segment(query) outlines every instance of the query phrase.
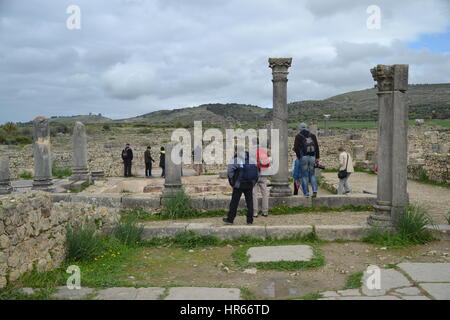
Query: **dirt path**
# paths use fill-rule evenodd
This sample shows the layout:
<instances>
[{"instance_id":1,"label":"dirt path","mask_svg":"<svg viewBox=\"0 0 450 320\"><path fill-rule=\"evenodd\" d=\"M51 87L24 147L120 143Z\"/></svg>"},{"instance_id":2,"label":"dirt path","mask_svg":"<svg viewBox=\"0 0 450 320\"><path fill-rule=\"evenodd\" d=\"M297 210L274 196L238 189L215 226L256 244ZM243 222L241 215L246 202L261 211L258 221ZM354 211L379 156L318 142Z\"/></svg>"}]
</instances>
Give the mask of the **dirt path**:
<instances>
[{"instance_id":1,"label":"dirt path","mask_svg":"<svg viewBox=\"0 0 450 320\"><path fill-rule=\"evenodd\" d=\"M408 180L408 190L411 203L417 204L426 209L435 221L437 223L446 224L446 218L450 213L450 189L443 187L436 186L417 182L412 180ZM376 175L356 172L352 174L349 179L349 183L353 193L363 193L363 190L367 190L376 193L377 185L377 179ZM324 178L337 186L338 182L337 173L323 173Z\"/></svg>"}]
</instances>

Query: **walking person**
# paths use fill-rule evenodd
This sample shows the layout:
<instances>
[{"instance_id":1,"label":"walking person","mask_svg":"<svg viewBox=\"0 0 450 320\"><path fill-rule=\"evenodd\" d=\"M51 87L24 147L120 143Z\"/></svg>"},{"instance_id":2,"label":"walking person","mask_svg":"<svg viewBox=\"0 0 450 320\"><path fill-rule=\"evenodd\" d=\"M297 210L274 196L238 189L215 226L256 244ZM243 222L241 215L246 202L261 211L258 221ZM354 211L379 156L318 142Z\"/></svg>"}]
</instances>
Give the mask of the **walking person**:
<instances>
[{"instance_id":1,"label":"walking person","mask_svg":"<svg viewBox=\"0 0 450 320\"><path fill-rule=\"evenodd\" d=\"M133 152L131 148L129 143L127 143L125 148L122 151L122 158L124 165L124 177L131 177L131 173L133 156Z\"/></svg>"},{"instance_id":2,"label":"walking person","mask_svg":"<svg viewBox=\"0 0 450 320\"><path fill-rule=\"evenodd\" d=\"M257 181L259 176L257 166L255 160L250 161L249 153L241 151L236 153L228 167L227 173L229 182L233 189L229 210L228 217L222 219L225 224L233 224L234 220L236 216L239 203L242 194L244 194L247 207L247 225L253 224L253 188Z\"/></svg>"},{"instance_id":3,"label":"walking person","mask_svg":"<svg viewBox=\"0 0 450 320\"><path fill-rule=\"evenodd\" d=\"M144 154L145 164L145 176L150 178L151 176L152 178L152 162L156 162L155 161L152 157L151 152L151 147L149 146L148 145L147 149Z\"/></svg>"},{"instance_id":4,"label":"walking person","mask_svg":"<svg viewBox=\"0 0 450 320\"><path fill-rule=\"evenodd\" d=\"M165 148L161 146L160 151L159 166L162 170L162 172L161 177L165 178Z\"/></svg>"},{"instance_id":5,"label":"walking person","mask_svg":"<svg viewBox=\"0 0 450 320\"><path fill-rule=\"evenodd\" d=\"M338 177L339 179L338 194L347 194L351 192L348 182L348 180L350 176L354 171L353 162L351 155L347 152L346 152L344 146L343 148L342 146L338 148L339 154L339 170Z\"/></svg>"},{"instance_id":6,"label":"walking person","mask_svg":"<svg viewBox=\"0 0 450 320\"><path fill-rule=\"evenodd\" d=\"M300 189L302 178L301 166L301 162L300 159L295 159L293 165L292 173L294 182L294 195L298 195L298 190Z\"/></svg>"},{"instance_id":7,"label":"walking person","mask_svg":"<svg viewBox=\"0 0 450 320\"><path fill-rule=\"evenodd\" d=\"M301 123L299 127L300 131L296 136L293 149L297 157L300 161L301 170L302 174L302 190L305 197L310 197L309 188L309 183L311 183L313 193L312 197L314 198L317 196L318 186L317 179L315 175L315 168L319 163L320 155L319 150L319 146L317 141L317 137L307 129L307 125L305 123Z\"/></svg>"},{"instance_id":8,"label":"walking person","mask_svg":"<svg viewBox=\"0 0 450 320\"><path fill-rule=\"evenodd\" d=\"M253 202L253 217L258 217L259 210L258 199L257 194L258 190L260 191L262 200L262 215L267 218L268 214L268 210L269 192L267 185L268 177L268 168L270 167L270 163L267 151L259 146L259 140L258 138L253 142L256 146L256 158L259 177L254 187L252 192Z\"/></svg>"}]
</instances>

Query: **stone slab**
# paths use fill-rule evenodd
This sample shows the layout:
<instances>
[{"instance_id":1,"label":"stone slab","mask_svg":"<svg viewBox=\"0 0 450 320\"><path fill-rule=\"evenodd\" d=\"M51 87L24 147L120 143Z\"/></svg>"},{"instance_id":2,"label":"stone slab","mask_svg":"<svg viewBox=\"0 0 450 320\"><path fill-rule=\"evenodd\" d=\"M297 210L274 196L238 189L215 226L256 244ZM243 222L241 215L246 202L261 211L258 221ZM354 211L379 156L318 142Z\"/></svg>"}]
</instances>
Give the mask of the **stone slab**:
<instances>
[{"instance_id":1,"label":"stone slab","mask_svg":"<svg viewBox=\"0 0 450 320\"><path fill-rule=\"evenodd\" d=\"M304 225L300 225L296 226L295 225L291 226L266 226L266 233L267 237L270 237L276 239L287 238L297 236L303 236L313 231L312 226Z\"/></svg>"},{"instance_id":2,"label":"stone slab","mask_svg":"<svg viewBox=\"0 0 450 320\"><path fill-rule=\"evenodd\" d=\"M78 300L80 300L85 298L90 294L94 293L94 289L90 288L86 288L82 287L81 289L75 289L71 290L66 287L67 286L62 286L57 288L57 292L52 295L52 297L59 299Z\"/></svg>"},{"instance_id":3,"label":"stone slab","mask_svg":"<svg viewBox=\"0 0 450 320\"><path fill-rule=\"evenodd\" d=\"M288 245L286 246L275 246L255 247L249 248L247 253L249 257L249 263L267 262L290 261L308 261L312 259L314 255L312 247L305 245Z\"/></svg>"},{"instance_id":4,"label":"stone slab","mask_svg":"<svg viewBox=\"0 0 450 320\"><path fill-rule=\"evenodd\" d=\"M395 290L395 292L400 294L403 295L416 296L421 294L420 290L418 288L414 287L408 287L406 288L402 288Z\"/></svg>"},{"instance_id":5,"label":"stone slab","mask_svg":"<svg viewBox=\"0 0 450 320\"><path fill-rule=\"evenodd\" d=\"M94 299L99 300L158 300L160 296L164 293L165 289L157 287L141 288L116 287L114 288L110 288L99 291L97 297Z\"/></svg>"},{"instance_id":6,"label":"stone slab","mask_svg":"<svg viewBox=\"0 0 450 320\"><path fill-rule=\"evenodd\" d=\"M335 297L339 297L339 294L335 291L325 291L327 292L322 292L321 295L326 298Z\"/></svg>"},{"instance_id":7,"label":"stone slab","mask_svg":"<svg viewBox=\"0 0 450 320\"><path fill-rule=\"evenodd\" d=\"M402 300L398 297L394 296L388 296L382 295L384 296L363 296L345 297L341 297L331 298L329 299L340 300Z\"/></svg>"},{"instance_id":8,"label":"stone slab","mask_svg":"<svg viewBox=\"0 0 450 320\"><path fill-rule=\"evenodd\" d=\"M328 207L337 208L345 206L372 206L376 204L376 196L360 195L353 195L349 196L337 195L328 195L326 196L320 196L312 199L312 206L319 207Z\"/></svg>"},{"instance_id":9,"label":"stone slab","mask_svg":"<svg viewBox=\"0 0 450 320\"><path fill-rule=\"evenodd\" d=\"M137 208L137 207L147 209L152 209L159 208L161 205L161 201L159 196L147 196L135 195L131 195L129 196L123 196L122 199L122 208L126 209Z\"/></svg>"},{"instance_id":10,"label":"stone slab","mask_svg":"<svg viewBox=\"0 0 450 320\"><path fill-rule=\"evenodd\" d=\"M343 290L337 291L338 294L342 296L360 296L361 294L359 289L350 289L346 290Z\"/></svg>"},{"instance_id":11,"label":"stone slab","mask_svg":"<svg viewBox=\"0 0 450 320\"><path fill-rule=\"evenodd\" d=\"M409 281L403 274L396 270L392 269L381 269L380 271L381 289L369 289L367 286L367 281L370 276L365 270L363 277L362 291L364 295L371 296L383 296L389 291L395 288L407 287L413 285Z\"/></svg>"},{"instance_id":12,"label":"stone slab","mask_svg":"<svg viewBox=\"0 0 450 320\"><path fill-rule=\"evenodd\" d=\"M421 283L420 286L429 294L433 297L438 300L450 300L450 283Z\"/></svg>"},{"instance_id":13,"label":"stone slab","mask_svg":"<svg viewBox=\"0 0 450 320\"><path fill-rule=\"evenodd\" d=\"M402 296L401 298L404 300L431 300L428 297L424 296Z\"/></svg>"},{"instance_id":14,"label":"stone slab","mask_svg":"<svg viewBox=\"0 0 450 320\"><path fill-rule=\"evenodd\" d=\"M100 207L121 208L122 195L118 194L97 194L95 195L73 194L70 200L74 203L84 203L91 204Z\"/></svg>"},{"instance_id":15,"label":"stone slab","mask_svg":"<svg viewBox=\"0 0 450 320\"><path fill-rule=\"evenodd\" d=\"M165 290L164 288L154 287L150 287L146 288L139 288L136 290L137 292L135 300L157 300L164 294Z\"/></svg>"},{"instance_id":16,"label":"stone slab","mask_svg":"<svg viewBox=\"0 0 450 320\"><path fill-rule=\"evenodd\" d=\"M164 300L240 300L240 290L233 288L217 288L195 287L178 287L169 289L169 295Z\"/></svg>"},{"instance_id":17,"label":"stone slab","mask_svg":"<svg viewBox=\"0 0 450 320\"><path fill-rule=\"evenodd\" d=\"M166 226L144 226L143 232L142 233L141 238L143 241L148 240L155 238L174 237L177 233L186 231L186 227L188 226L188 223L181 223L177 224L174 224Z\"/></svg>"},{"instance_id":18,"label":"stone slab","mask_svg":"<svg viewBox=\"0 0 450 320\"><path fill-rule=\"evenodd\" d=\"M397 266L407 273L414 281L421 282L450 282L450 263L401 263Z\"/></svg>"},{"instance_id":19,"label":"stone slab","mask_svg":"<svg viewBox=\"0 0 450 320\"><path fill-rule=\"evenodd\" d=\"M214 235L223 240L230 239L236 239L240 237L245 236L253 238L264 239L266 236L266 230L265 226L248 226L225 226L213 228L214 233L211 233L211 235Z\"/></svg>"}]
</instances>

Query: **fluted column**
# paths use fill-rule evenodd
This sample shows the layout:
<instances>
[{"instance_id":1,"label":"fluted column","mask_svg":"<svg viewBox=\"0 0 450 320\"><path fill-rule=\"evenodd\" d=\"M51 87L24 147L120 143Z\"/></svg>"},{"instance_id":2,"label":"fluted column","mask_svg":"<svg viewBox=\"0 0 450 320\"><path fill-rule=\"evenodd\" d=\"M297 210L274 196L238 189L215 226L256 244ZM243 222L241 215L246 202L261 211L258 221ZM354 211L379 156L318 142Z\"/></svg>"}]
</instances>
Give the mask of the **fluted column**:
<instances>
[{"instance_id":1,"label":"fluted column","mask_svg":"<svg viewBox=\"0 0 450 320\"><path fill-rule=\"evenodd\" d=\"M279 146L278 150L272 150L272 152L278 152L279 166L278 172L272 176L272 187L270 191L270 196L276 197L289 196L293 193L289 187L288 154L288 118L287 95L287 80L288 70L292 62L292 58L269 58L269 67L272 68L273 80L273 129L279 130Z\"/></svg>"},{"instance_id":2,"label":"fluted column","mask_svg":"<svg viewBox=\"0 0 450 320\"><path fill-rule=\"evenodd\" d=\"M408 204L407 181L407 168L408 142L407 138L408 128L408 112L407 97L406 93L408 85L408 65L379 65L371 70L374 80L377 81L378 93L378 135L377 158L378 167L377 184L377 203L375 207L376 211L368 218L368 223L373 226L390 229L394 227L396 222L401 215Z\"/></svg>"}]
</instances>

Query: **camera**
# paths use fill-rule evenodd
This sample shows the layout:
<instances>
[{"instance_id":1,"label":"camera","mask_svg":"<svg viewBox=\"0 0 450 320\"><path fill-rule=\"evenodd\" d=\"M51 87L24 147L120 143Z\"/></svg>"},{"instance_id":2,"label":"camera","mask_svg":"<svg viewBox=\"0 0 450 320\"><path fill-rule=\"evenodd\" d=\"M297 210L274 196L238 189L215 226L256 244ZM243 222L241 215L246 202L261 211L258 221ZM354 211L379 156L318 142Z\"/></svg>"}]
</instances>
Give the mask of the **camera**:
<instances>
[{"instance_id":1,"label":"camera","mask_svg":"<svg viewBox=\"0 0 450 320\"><path fill-rule=\"evenodd\" d=\"M325 169L325 166L321 165L316 163L314 167L322 170Z\"/></svg>"}]
</instances>

